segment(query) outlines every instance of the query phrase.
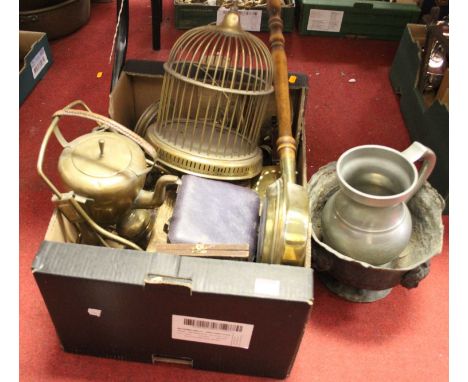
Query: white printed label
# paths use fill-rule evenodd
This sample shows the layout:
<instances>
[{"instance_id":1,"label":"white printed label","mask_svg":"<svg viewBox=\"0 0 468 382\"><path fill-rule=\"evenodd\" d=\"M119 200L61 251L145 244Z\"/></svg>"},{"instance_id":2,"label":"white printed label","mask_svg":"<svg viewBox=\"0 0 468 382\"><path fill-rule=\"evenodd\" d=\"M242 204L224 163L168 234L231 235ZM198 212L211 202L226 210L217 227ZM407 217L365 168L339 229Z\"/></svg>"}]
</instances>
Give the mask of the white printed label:
<instances>
[{"instance_id":1,"label":"white printed label","mask_svg":"<svg viewBox=\"0 0 468 382\"><path fill-rule=\"evenodd\" d=\"M47 65L48 61L47 55L46 55L44 47L43 46L31 61L31 67L34 80L35 79L46 65Z\"/></svg>"},{"instance_id":2,"label":"white printed label","mask_svg":"<svg viewBox=\"0 0 468 382\"><path fill-rule=\"evenodd\" d=\"M260 31L262 11L260 10L239 10L240 18L240 22L243 29L247 31ZM219 25L223 21L224 17L230 10L224 7L220 7L217 12L217 20L216 24Z\"/></svg>"},{"instance_id":3,"label":"white printed label","mask_svg":"<svg viewBox=\"0 0 468 382\"><path fill-rule=\"evenodd\" d=\"M267 295L274 296L278 296L280 291L280 281L278 280L264 279L259 278L255 280L255 294Z\"/></svg>"},{"instance_id":4,"label":"white printed label","mask_svg":"<svg viewBox=\"0 0 468 382\"><path fill-rule=\"evenodd\" d=\"M250 341L252 336L254 325L234 322L223 321L186 316L172 315L172 338L175 339L196 342L235 347L249 349Z\"/></svg>"},{"instance_id":5,"label":"white printed label","mask_svg":"<svg viewBox=\"0 0 468 382\"><path fill-rule=\"evenodd\" d=\"M309 15L307 30L319 31L336 32L340 32L344 11L331 11L327 10L311 9Z\"/></svg>"},{"instance_id":6,"label":"white printed label","mask_svg":"<svg viewBox=\"0 0 468 382\"><path fill-rule=\"evenodd\" d=\"M88 314L92 316L100 317L102 312L103 311L99 309L89 308L88 309Z\"/></svg>"}]
</instances>

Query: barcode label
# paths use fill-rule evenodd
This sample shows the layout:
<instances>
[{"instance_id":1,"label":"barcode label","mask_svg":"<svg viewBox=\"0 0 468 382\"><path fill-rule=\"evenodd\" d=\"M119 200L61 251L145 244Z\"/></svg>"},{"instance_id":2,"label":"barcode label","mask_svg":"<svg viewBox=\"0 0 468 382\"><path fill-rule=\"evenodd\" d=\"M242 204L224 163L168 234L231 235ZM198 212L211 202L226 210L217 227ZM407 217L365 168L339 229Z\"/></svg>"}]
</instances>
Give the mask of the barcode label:
<instances>
[{"instance_id":1,"label":"barcode label","mask_svg":"<svg viewBox=\"0 0 468 382\"><path fill-rule=\"evenodd\" d=\"M31 61L31 66L33 77L35 80L45 66L47 65L48 61L47 55L46 55L44 47L43 46Z\"/></svg>"},{"instance_id":2,"label":"barcode label","mask_svg":"<svg viewBox=\"0 0 468 382\"><path fill-rule=\"evenodd\" d=\"M240 23L242 28L247 31L260 31L261 24L262 10L248 10L242 9L238 11L240 16ZM219 25L223 21L224 17L230 10L224 7L220 7L217 12L217 20L216 24Z\"/></svg>"},{"instance_id":3,"label":"barcode label","mask_svg":"<svg viewBox=\"0 0 468 382\"><path fill-rule=\"evenodd\" d=\"M248 349L253 331L253 325L241 323L207 319L203 318L174 315L172 317L172 338L174 339L220 345Z\"/></svg>"},{"instance_id":4,"label":"barcode label","mask_svg":"<svg viewBox=\"0 0 468 382\"><path fill-rule=\"evenodd\" d=\"M309 17L308 21L307 30L317 31L336 32L340 32L344 13L343 11L334 11L315 9L311 9L309 13Z\"/></svg>"},{"instance_id":5,"label":"barcode label","mask_svg":"<svg viewBox=\"0 0 468 382\"><path fill-rule=\"evenodd\" d=\"M217 330L228 331L242 332L244 326L235 324L220 323L212 321L208 321L191 319L186 318L185 320L184 318L184 325L188 326L192 326L200 328L204 328Z\"/></svg>"}]
</instances>

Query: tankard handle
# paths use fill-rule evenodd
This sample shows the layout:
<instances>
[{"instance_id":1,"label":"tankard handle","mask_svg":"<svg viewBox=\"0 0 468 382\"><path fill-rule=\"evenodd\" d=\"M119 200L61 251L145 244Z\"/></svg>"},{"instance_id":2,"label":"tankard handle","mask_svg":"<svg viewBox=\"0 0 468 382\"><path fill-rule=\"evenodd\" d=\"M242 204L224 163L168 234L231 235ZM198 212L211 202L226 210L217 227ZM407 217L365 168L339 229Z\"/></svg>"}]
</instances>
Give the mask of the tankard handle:
<instances>
[{"instance_id":1,"label":"tankard handle","mask_svg":"<svg viewBox=\"0 0 468 382\"><path fill-rule=\"evenodd\" d=\"M423 163L419 171L418 179L415 187L409 197L412 197L420 188L431 174L435 166L436 162L436 156L434 152L429 148L425 146L419 142L415 141L405 150L400 153L409 161L413 163L422 160Z\"/></svg>"}]
</instances>

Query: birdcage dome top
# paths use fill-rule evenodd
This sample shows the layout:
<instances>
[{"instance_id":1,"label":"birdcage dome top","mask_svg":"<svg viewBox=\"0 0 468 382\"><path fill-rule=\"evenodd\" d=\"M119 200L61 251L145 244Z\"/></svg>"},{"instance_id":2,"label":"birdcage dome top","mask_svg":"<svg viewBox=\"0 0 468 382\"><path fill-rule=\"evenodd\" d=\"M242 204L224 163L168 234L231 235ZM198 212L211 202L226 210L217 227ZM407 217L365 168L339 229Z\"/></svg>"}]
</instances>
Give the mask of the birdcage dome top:
<instances>
[{"instance_id":1,"label":"birdcage dome top","mask_svg":"<svg viewBox=\"0 0 468 382\"><path fill-rule=\"evenodd\" d=\"M210 25L194 28L183 34L176 42L171 50L169 57L164 65L166 73L191 84L230 93L258 95L273 93L273 75L271 54L267 46L258 38L252 34L243 30L240 25L240 19L237 10L230 10L219 25Z\"/></svg>"}]
</instances>

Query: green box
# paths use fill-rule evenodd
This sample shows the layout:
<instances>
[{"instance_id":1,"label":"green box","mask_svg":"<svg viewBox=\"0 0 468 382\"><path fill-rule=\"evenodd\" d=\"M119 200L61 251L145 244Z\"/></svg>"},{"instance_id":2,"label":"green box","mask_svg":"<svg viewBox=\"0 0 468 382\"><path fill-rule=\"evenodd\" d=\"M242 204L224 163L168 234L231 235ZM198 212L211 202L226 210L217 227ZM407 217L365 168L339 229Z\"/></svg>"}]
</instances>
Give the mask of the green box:
<instances>
[{"instance_id":1,"label":"green box","mask_svg":"<svg viewBox=\"0 0 468 382\"><path fill-rule=\"evenodd\" d=\"M426 36L426 30L425 25L409 24L405 29L393 62L390 73L390 79L393 90L400 95L400 109L412 141L419 141L434 151L437 157L437 163L428 181L435 187L445 200L446 204L444 214L448 214L449 188L449 114L448 105L440 102L437 98L426 99L417 87L422 56L422 51Z\"/></svg>"},{"instance_id":2,"label":"green box","mask_svg":"<svg viewBox=\"0 0 468 382\"><path fill-rule=\"evenodd\" d=\"M217 19L217 13L220 6L203 5L195 3L189 4L182 3L177 0L174 1L175 15L175 27L178 29L189 29L200 26L207 25L211 23L215 23ZM290 0L288 4L282 7L282 13L281 11L284 27L284 32L292 32L295 24L295 0ZM262 10L260 31L265 32L269 32L268 21L268 13L265 6L248 8L247 10ZM240 8L241 12L244 9Z\"/></svg>"},{"instance_id":3,"label":"green box","mask_svg":"<svg viewBox=\"0 0 468 382\"><path fill-rule=\"evenodd\" d=\"M28 95L45 74L52 63L52 56L46 33L27 31L19 31L19 104L21 105Z\"/></svg>"},{"instance_id":4,"label":"green box","mask_svg":"<svg viewBox=\"0 0 468 382\"><path fill-rule=\"evenodd\" d=\"M416 4L391 3L387 1L353 0L298 0L299 16L298 28L301 35L347 36L389 40L399 40L407 24L418 22L421 10Z\"/></svg>"}]
</instances>

